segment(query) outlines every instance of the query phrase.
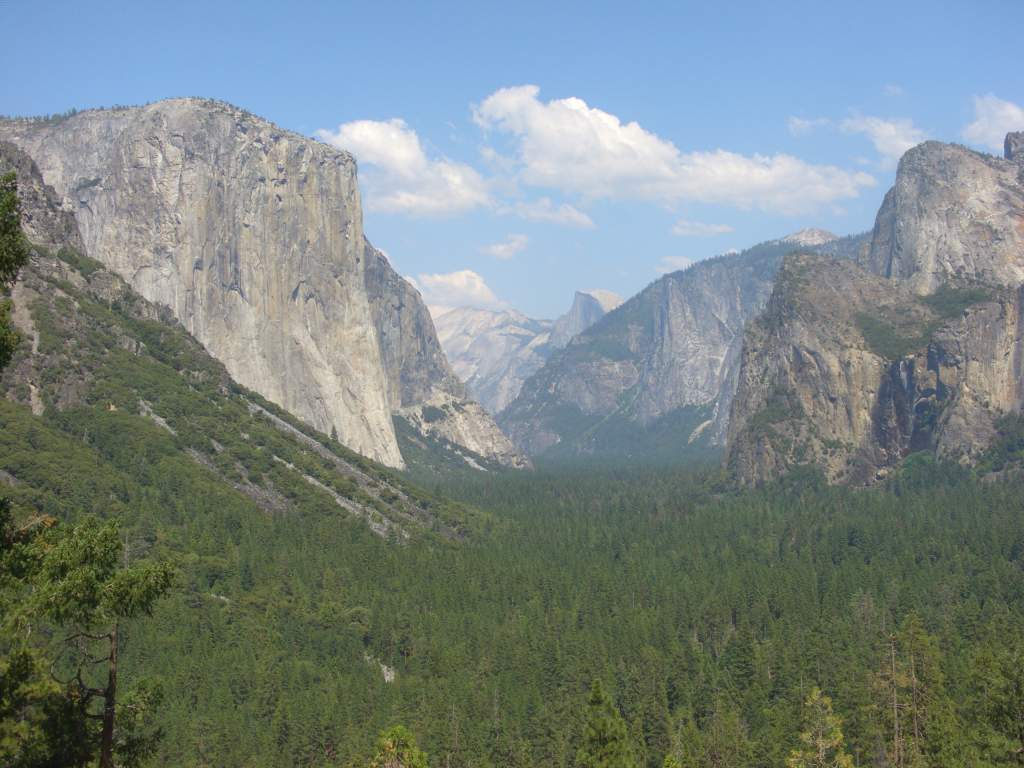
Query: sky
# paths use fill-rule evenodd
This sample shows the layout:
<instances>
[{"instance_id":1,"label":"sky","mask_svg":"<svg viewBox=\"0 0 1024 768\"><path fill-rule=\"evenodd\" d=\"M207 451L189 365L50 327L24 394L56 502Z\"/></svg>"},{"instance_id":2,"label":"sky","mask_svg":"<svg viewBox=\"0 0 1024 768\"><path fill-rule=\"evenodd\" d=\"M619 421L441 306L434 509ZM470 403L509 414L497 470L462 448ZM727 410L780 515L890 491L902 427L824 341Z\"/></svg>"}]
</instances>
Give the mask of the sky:
<instances>
[{"instance_id":1,"label":"sky","mask_svg":"<svg viewBox=\"0 0 1024 768\"><path fill-rule=\"evenodd\" d=\"M817 2L502 3L280 2L0 2L6 33L0 49L0 115L39 115L92 107L145 103L173 96L206 96L231 102L282 126L351 151L358 158L366 234L437 308L464 305L517 309L535 317L554 317L568 309L574 290L600 288L630 296L664 273L707 257L814 226L847 235L869 229L903 151L924 139L950 140L999 155L1005 131L1024 128L1023 2L1016 0L827 3Z\"/></svg>"}]
</instances>

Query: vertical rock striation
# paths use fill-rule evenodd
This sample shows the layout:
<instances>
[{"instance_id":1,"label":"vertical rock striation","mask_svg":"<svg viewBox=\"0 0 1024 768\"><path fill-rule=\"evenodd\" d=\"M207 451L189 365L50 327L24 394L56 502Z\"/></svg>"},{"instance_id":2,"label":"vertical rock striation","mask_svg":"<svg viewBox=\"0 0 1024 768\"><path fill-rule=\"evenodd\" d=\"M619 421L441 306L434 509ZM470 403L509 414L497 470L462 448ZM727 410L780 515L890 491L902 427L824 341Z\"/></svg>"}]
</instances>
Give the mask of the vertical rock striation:
<instances>
[{"instance_id":1,"label":"vertical rock striation","mask_svg":"<svg viewBox=\"0 0 1024 768\"><path fill-rule=\"evenodd\" d=\"M905 281L917 294L929 294L950 278L1004 285L1017 285L1024 281L1024 167L1014 152L1015 142L1007 137L1007 159L993 157L959 146L930 141L909 150L900 161L894 187L887 193L877 216L870 251L861 264L878 275Z\"/></svg>"},{"instance_id":2,"label":"vertical rock striation","mask_svg":"<svg viewBox=\"0 0 1024 768\"><path fill-rule=\"evenodd\" d=\"M907 152L879 212L870 247L839 254L852 257L870 272L858 268L851 260L790 256L778 277L765 314L747 328L728 441L728 464L741 481L754 484L770 480L803 463L821 467L829 481L867 483L879 479L911 452L924 450L942 458L971 463L993 442L999 417L1020 412L1024 401L1024 288L1024 168L1017 153L1018 138L1007 137L1005 159L993 158L958 146L927 142Z\"/></svg>"},{"instance_id":3,"label":"vertical rock striation","mask_svg":"<svg viewBox=\"0 0 1024 768\"><path fill-rule=\"evenodd\" d=\"M456 396L457 386L436 343L428 316L397 276L389 275L365 243L355 161L350 154L288 131L225 103L196 99L174 99L136 108L88 111L60 120L0 120L0 137L26 150L77 221L86 253L112 269L148 300L169 307L182 324L226 367L233 378L326 433L334 432L345 445L393 467L403 465L392 419L393 411L433 392L430 382ZM487 432L494 424L473 425Z\"/></svg>"}]
</instances>

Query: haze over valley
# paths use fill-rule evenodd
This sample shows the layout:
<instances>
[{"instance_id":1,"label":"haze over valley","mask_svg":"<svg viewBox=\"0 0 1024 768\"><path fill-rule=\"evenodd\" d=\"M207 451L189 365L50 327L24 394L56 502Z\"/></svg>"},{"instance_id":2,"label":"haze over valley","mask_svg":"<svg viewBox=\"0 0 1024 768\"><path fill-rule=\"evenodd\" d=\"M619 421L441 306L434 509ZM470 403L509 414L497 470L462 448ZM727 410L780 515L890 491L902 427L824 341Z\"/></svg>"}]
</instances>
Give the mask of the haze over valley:
<instances>
[{"instance_id":1,"label":"haze over valley","mask_svg":"<svg viewBox=\"0 0 1024 768\"><path fill-rule=\"evenodd\" d=\"M178 4L175 8L9 5L0 124L0 764L11 768L193 766L388 768L996 768L1024 761L1024 93L1018 70L1022 8L1007 0L928 4L671 6L409 4Z\"/></svg>"}]
</instances>

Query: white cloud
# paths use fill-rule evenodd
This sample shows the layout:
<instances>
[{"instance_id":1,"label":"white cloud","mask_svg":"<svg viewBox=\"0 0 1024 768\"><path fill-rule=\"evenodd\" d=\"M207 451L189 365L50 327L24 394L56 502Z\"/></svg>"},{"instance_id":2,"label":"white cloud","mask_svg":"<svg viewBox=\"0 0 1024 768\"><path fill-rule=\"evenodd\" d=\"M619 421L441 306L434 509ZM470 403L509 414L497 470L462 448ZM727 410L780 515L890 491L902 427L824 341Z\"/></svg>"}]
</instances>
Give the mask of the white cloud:
<instances>
[{"instance_id":1,"label":"white cloud","mask_svg":"<svg viewBox=\"0 0 1024 768\"><path fill-rule=\"evenodd\" d=\"M526 220L552 223L581 228L594 228L594 222L587 214L568 204L555 205L549 197L543 197L535 201L520 202L500 210L504 213L510 213Z\"/></svg>"},{"instance_id":2,"label":"white cloud","mask_svg":"<svg viewBox=\"0 0 1024 768\"><path fill-rule=\"evenodd\" d=\"M528 85L501 89L490 95L474 111L474 119L482 127L510 134L516 138L521 180L527 184L563 190L590 198L630 198L666 202L689 200L797 214L843 198L857 197L861 189L876 183L867 173L846 171L837 167L813 165L787 154L745 156L724 150L682 153L674 144L642 128L637 122L622 123L617 116L591 107L578 97L541 102L537 86Z\"/></svg>"},{"instance_id":3,"label":"white cloud","mask_svg":"<svg viewBox=\"0 0 1024 768\"><path fill-rule=\"evenodd\" d=\"M886 163L894 163L909 149L925 140L927 136L925 132L915 127L910 119L906 118L885 119L871 116L855 116L844 120L839 124L842 132L866 134Z\"/></svg>"},{"instance_id":4,"label":"white cloud","mask_svg":"<svg viewBox=\"0 0 1024 768\"><path fill-rule=\"evenodd\" d=\"M437 274L420 274L415 280L409 279L421 293L431 312L435 317L452 308L467 306L494 309L504 308L505 304L494 293L486 283L483 277L474 271L466 269L449 273Z\"/></svg>"},{"instance_id":5,"label":"white cloud","mask_svg":"<svg viewBox=\"0 0 1024 768\"><path fill-rule=\"evenodd\" d=\"M902 96L905 92L902 86L894 83L889 83L884 86L883 89L884 94L891 97L897 97Z\"/></svg>"},{"instance_id":6,"label":"white cloud","mask_svg":"<svg viewBox=\"0 0 1024 768\"><path fill-rule=\"evenodd\" d=\"M1012 102L1000 99L992 94L974 98L975 120L964 128L962 132L963 138L970 143L998 151L1002 150L1006 133L1024 130L1024 108Z\"/></svg>"},{"instance_id":7,"label":"white cloud","mask_svg":"<svg viewBox=\"0 0 1024 768\"><path fill-rule=\"evenodd\" d=\"M712 224L690 221L681 219L674 224L672 228L672 233L679 236L700 237L705 237L729 233L734 231L732 226L721 224Z\"/></svg>"},{"instance_id":8,"label":"white cloud","mask_svg":"<svg viewBox=\"0 0 1024 768\"><path fill-rule=\"evenodd\" d=\"M402 120L397 118L386 121L362 120L341 124L336 131L322 129L317 131L317 136L329 144L352 152L360 163L373 167L364 177L368 208L375 210L432 215L455 213L490 204L490 197L486 183L479 173L469 165L444 158L428 158L416 133Z\"/></svg>"},{"instance_id":9,"label":"white cloud","mask_svg":"<svg viewBox=\"0 0 1024 768\"><path fill-rule=\"evenodd\" d=\"M832 121L827 118L818 118L806 119L793 116L787 118L787 126L790 133L795 136L801 136L809 134L818 128L830 125Z\"/></svg>"},{"instance_id":10,"label":"white cloud","mask_svg":"<svg viewBox=\"0 0 1024 768\"><path fill-rule=\"evenodd\" d=\"M482 253L501 260L507 260L512 258L516 254L524 250L528 246L529 238L523 234L510 234L505 241L486 246L481 249Z\"/></svg>"},{"instance_id":11,"label":"white cloud","mask_svg":"<svg viewBox=\"0 0 1024 768\"><path fill-rule=\"evenodd\" d=\"M665 274L676 271L685 269L692 265L693 261L688 258L679 256L673 257L663 257L655 269L660 274Z\"/></svg>"}]
</instances>

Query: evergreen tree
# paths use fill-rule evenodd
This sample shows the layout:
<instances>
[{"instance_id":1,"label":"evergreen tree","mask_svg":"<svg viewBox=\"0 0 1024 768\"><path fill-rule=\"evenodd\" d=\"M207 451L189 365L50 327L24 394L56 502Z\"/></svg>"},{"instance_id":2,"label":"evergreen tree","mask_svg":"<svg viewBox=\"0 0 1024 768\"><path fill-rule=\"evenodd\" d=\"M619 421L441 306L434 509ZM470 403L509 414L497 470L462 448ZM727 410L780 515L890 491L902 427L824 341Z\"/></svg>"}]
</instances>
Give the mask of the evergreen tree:
<instances>
[{"instance_id":1,"label":"evergreen tree","mask_svg":"<svg viewBox=\"0 0 1024 768\"><path fill-rule=\"evenodd\" d=\"M587 707L587 717L584 732L583 743L576 755L576 763L579 768L638 768L629 739L626 723L599 681L595 679L592 685Z\"/></svg>"},{"instance_id":2,"label":"evergreen tree","mask_svg":"<svg viewBox=\"0 0 1024 768\"><path fill-rule=\"evenodd\" d=\"M17 193L17 180L13 171L0 177L0 368L4 367L9 360L20 338L10 323L11 303L2 296L15 281L20 270L28 260L29 248L20 225L20 205Z\"/></svg>"},{"instance_id":3,"label":"evergreen tree","mask_svg":"<svg viewBox=\"0 0 1024 768\"><path fill-rule=\"evenodd\" d=\"M787 761L787 768L853 768L852 758L846 753L840 718L833 713L831 699L822 693L818 687L814 687L805 702L804 721L804 729L800 736L800 745L792 751Z\"/></svg>"},{"instance_id":4,"label":"evergreen tree","mask_svg":"<svg viewBox=\"0 0 1024 768\"><path fill-rule=\"evenodd\" d=\"M125 748L121 763L127 765L126 755L137 761L143 756L146 738L125 728L117 732L119 629L123 620L151 612L153 605L170 590L175 573L169 564L146 562L130 565L127 561L127 542L122 546L116 521L102 523L91 516L69 530L51 529L32 540L30 555L34 561L31 599L25 604L31 613L48 619L70 632L64 637L65 657L61 664L70 672L62 684L78 707L100 722L99 732L91 736L98 745L100 768L113 768L115 752ZM98 663L106 666L106 682L97 684L90 679L90 670ZM160 696L137 693L133 697L133 708L155 703ZM103 702L100 713L93 714L89 708L94 701ZM144 722L146 718L137 716L134 723Z\"/></svg>"},{"instance_id":5,"label":"evergreen tree","mask_svg":"<svg viewBox=\"0 0 1024 768\"><path fill-rule=\"evenodd\" d=\"M378 738L376 752L369 764L368 768L429 768L426 754L417 747L415 739L409 730L399 724L382 732Z\"/></svg>"}]
</instances>

